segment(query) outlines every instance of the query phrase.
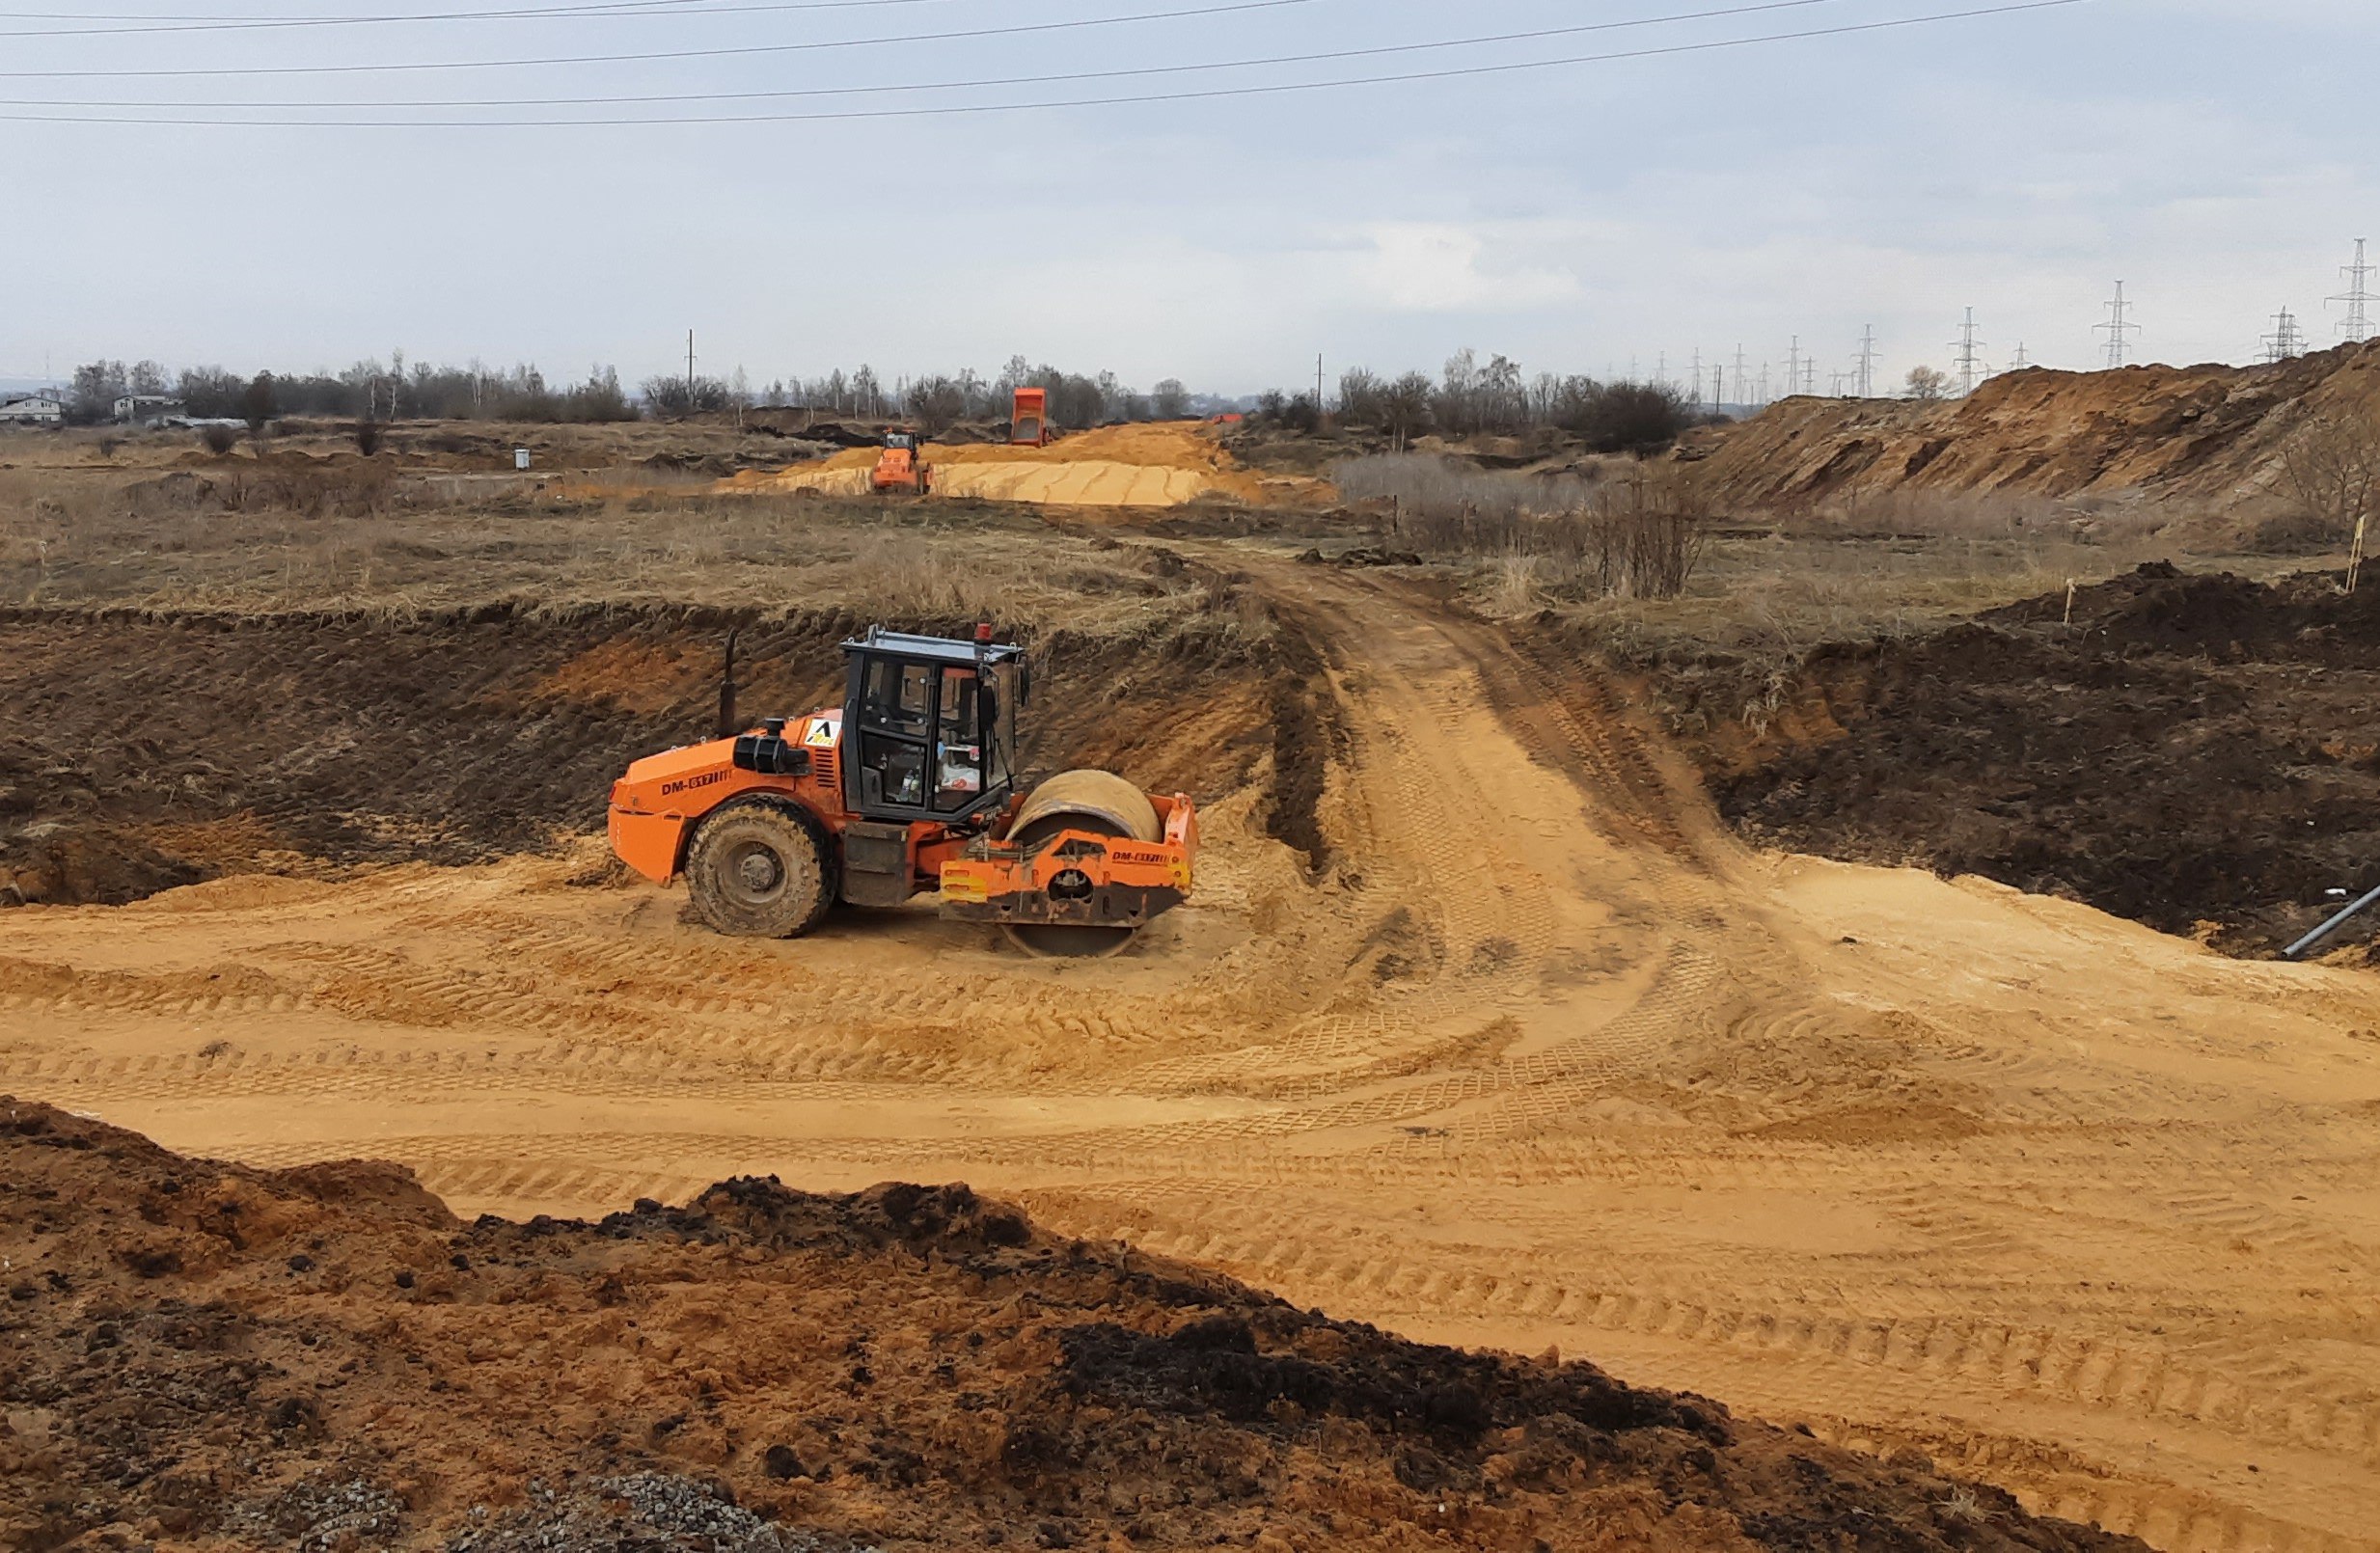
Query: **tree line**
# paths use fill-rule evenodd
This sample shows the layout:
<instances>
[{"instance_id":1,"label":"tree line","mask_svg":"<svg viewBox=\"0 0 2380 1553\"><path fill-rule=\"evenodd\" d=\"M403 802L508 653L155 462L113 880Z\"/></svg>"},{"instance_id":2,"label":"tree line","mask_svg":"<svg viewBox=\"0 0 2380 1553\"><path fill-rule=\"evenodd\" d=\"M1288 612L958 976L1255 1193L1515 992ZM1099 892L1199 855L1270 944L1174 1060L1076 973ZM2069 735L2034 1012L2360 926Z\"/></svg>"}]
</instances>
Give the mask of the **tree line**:
<instances>
[{"instance_id":1,"label":"tree line","mask_svg":"<svg viewBox=\"0 0 2380 1553\"><path fill-rule=\"evenodd\" d=\"M800 408L815 417L911 422L931 435L962 422L1005 422L1018 387L1046 390L1052 424L1073 430L1120 422L1183 419L1223 402L1192 395L1179 378L1165 378L1144 394L1107 370L1086 376L1014 355L996 377L971 369L887 382L870 366L754 386L740 368L730 377L661 375L645 379L632 396L610 367L595 367L578 382L552 382L532 364L500 368L410 363L397 351L387 362L364 360L340 372L237 374L207 366L172 372L154 361L98 361L75 369L68 419L88 423L111 419L116 401L131 394L175 397L195 418L247 421L253 427L287 415L379 422L414 419L593 422L716 414L751 408ZM1599 451L1651 450L1667 445L1701 417L1682 393L1665 385L1524 371L1503 353L1483 362L1467 347L1449 359L1436 379L1418 371L1388 377L1358 367L1341 374L1335 409L1305 394L1266 393L1254 400L1258 420L1295 429L1316 430L1329 414L1342 425L1382 432L1400 450L1421 435L1510 435L1548 426L1572 433Z\"/></svg>"},{"instance_id":2,"label":"tree line","mask_svg":"<svg viewBox=\"0 0 2380 1553\"><path fill-rule=\"evenodd\" d=\"M818 417L914 422L930 435L962 422L1000 422L1009 419L1017 388L1041 388L1049 394L1049 416L1054 425L1078 429L1118 422L1182 419L1193 413L1193 398L1179 378L1165 378L1146 394L1123 384L1111 370L1085 376L1014 355L998 376L987 379L972 368L887 382L870 365L807 378L782 378L755 387L740 368L731 377L665 375L647 378L639 389L649 411L666 419L752 408L799 408Z\"/></svg>"},{"instance_id":3,"label":"tree line","mask_svg":"<svg viewBox=\"0 0 2380 1553\"><path fill-rule=\"evenodd\" d=\"M491 368L476 362L462 368L407 362L400 351L387 362L364 360L340 372L261 372L249 377L208 366L171 371L157 362L96 361L75 369L68 398L68 419L83 424L110 420L118 400L131 395L177 398L192 418L256 421L286 416L346 418L366 422L423 419L530 422L627 422L648 415L670 419L768 407L802 408L821 417L912 421L934 432L963 421L997 422L1008 419L1017 387L1037 387L1049 392L1052 422L1074 429L1129 421L1179 419L1194 413L1192 396L1178 378L1167 378L1144 395L1107 370L1088 376L1014 356L999 375L988 379L972 369L887 383L870 366L755 386L741 368L728 377L667 374L646 378L631 395L611 367L596 367L579 383L553 383L533 365Z\"/></svg>"},{"instance_id":4,"label":"tree line","mask_svg":"<svg viewBox=\"0 0 2380 1553\"><path fill-rule=\"evenodd\" d=\"M543 422L636 421L641 413L622 389L615 368L597 366L579 383L552 384L534 365L497 368L409 364L399 351L387 364L368 359L339 372L237 374L216 367L195 367L173 373L156 362L97 361L76 368L68 396L67 419L89 424L112 418L117 400L134 395L176 398L192 418L259 421L298 415L374 421L416 419Z\"/></svg>"},{"instance_id":5,"label":"tree line","mask_svg":"<svg viewBox=\"0 0 2380 1553\"><path fill-rule=\"evenodd\" d=\"M1596 451L1650 451L1667 446L1702 417L1682 392L1667 385L1627 381L1602 382L1587 376L1544 373L1526 377L1518 364L1499 353L1481 365L1476 352L1466 347L1448 359L1438 379L1415 370L1391 378L1363 368L1349 368L1339 379L1336 417L1342 425L1383 432L1400 451L1419 435L1513 435L1539 428L1556 428L1578 437ZM1258 397L1258 419L1300 430L1314 430L1325 418L1312 394L1288 395L1275 391Z\"/></svg>"}]
</instances>

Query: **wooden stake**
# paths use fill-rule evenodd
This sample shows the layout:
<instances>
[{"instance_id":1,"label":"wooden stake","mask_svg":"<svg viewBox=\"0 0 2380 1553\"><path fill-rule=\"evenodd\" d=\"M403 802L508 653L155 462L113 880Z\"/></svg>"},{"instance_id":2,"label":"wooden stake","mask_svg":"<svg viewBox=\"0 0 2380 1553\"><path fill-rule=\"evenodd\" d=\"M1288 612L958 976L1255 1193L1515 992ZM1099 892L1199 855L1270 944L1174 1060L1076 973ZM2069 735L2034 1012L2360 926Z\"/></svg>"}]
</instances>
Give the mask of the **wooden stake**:
<instances>
[{"instance_id":1,"label":"wooden stake","mask_svg":"<svg viewBox=\"0 0 2380 1553\"><path fill-rule=\"evenodd\" d=\"M2064 619L2062 623L2066 626L2070 626L2077 586L2075 579L2069 578L2067 586Z\"/></svg>"}]
</instances>

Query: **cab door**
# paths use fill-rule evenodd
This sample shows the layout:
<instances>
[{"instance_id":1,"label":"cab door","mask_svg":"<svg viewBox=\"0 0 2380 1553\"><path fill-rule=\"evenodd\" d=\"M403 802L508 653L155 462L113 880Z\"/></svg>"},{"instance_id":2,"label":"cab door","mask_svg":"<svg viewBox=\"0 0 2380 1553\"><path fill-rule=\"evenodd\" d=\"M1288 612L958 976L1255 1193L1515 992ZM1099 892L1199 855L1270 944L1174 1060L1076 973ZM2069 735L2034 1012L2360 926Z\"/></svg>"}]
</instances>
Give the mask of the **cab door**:
<instances>
[{"instance_id":1,"label":"cab door","mask_svg":"<svg viewBox=\"0 0 2380 1553\"><path fill-rule=\"evenodd\" d=\"M846 793L859 812L870 818L904 819L931 817L931 759L936 724L937 665L867 653L855 658L846 721L855 754L845 767Z\"/></svg>"}]
</instances>

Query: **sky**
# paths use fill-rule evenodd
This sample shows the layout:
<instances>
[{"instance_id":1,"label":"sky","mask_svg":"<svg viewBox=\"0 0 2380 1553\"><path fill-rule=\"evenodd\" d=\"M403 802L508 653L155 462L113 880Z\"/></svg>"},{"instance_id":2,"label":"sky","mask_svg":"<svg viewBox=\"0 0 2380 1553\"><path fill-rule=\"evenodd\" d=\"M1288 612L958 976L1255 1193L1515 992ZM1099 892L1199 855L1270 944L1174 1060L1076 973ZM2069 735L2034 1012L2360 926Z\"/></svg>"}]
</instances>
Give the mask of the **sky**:
<instances>
[{"instance_id":1,"label":"sky","mask_svg":"<svg viewBox=\"0 0 2380 1553\"><path fill-rule=\"evenodd\" d=\"M2371 0L2108 0L1876 28L1993 4L1985 0L1476 0L1464 6L1381 0L632 0L643 9L590 14L588 0L509 0L509 9L568 14L488 17L507 0L0 0L0 216L14 275L0 290L0 377L62 376L87 359L331 370L367 357L537 364L554 377L611 363L630 381L682 367L690 328L702 370L766 381L870 363L884 378L971 367L991 376L1010 356L1233 395L1312 382L1315 367L1435 371L1458 348L1508 354L1526 370L1646 376L1736 359L1781 393L1794 339L1827 393L1874 328L1879 390L1921 363L1953 371L1963 310L1973 307L1983 364L2099 365L2106 299L2124 282L2142 361L2251 361L2284 305L2315 344L2335 343L2354 239L2380 234L2368 76ZM1494 66L1527 68L1319 90L931 115L911 110L1219 91ZM1240 63L1594 25L1597 32L1293 64ZM368 104L668 95L676 103L482 108ZM1119 70L1161 73L954 90L849 91ZM715 122L521 125L458 121L661 118ZM759 49L699 58L587 62L585 56ZM63 72L236 69L282 74L135 76ZM364 16L417 19L323 26L222 25ZM277 123L41 122L56 119L276 120Z\"/></svg>"}]
</instances>

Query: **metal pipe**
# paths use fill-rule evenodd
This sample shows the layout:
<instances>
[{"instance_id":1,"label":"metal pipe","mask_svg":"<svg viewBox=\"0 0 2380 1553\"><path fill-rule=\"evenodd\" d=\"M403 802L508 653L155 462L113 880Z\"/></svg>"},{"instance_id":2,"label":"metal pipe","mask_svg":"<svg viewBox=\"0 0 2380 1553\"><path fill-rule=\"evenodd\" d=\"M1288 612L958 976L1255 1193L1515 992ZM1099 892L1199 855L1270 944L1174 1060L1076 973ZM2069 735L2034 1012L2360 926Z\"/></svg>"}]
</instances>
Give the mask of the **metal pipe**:
<instances>
[{"instance_id":1,"label":"metal pipe","mask_svg":"<svg viewBox=\"0 0 2380 1553\"><path fill-rule=\"evenodd\" d=\"M2380 902L2380 886L2375 888L2333 916L2300 940L2284 950L2282 957L2286 960L2296 960L2328 939L2359 914Z\"/></svg>"}]
</instances>

